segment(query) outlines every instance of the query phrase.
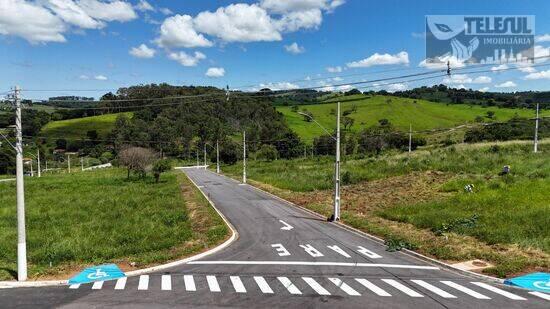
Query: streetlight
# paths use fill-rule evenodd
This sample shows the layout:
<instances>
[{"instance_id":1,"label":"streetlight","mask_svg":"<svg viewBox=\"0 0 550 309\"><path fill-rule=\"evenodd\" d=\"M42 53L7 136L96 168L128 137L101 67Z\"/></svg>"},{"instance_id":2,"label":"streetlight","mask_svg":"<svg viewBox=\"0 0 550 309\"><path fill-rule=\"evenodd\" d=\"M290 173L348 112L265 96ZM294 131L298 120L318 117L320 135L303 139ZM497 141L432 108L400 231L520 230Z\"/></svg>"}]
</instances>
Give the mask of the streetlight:
<instances>
[{"instance_id":1,"label":"streetlight","mask_svg":"<svg viewBox=\"0 0 550 309\"><path fill-rule=\"evenodd\" d=\"M334 136L324 127L318 122L310 115L302 112L297 113L310 119L325 131L332 139L336 141L336 148L335 171L335 185L334 202L334 206L333 215L327 221L336 221L340 220L340 206L341 202L340 195L340 102L337 103L337 115L336 132L336 136Z\"/></svg>"}]
</instances>

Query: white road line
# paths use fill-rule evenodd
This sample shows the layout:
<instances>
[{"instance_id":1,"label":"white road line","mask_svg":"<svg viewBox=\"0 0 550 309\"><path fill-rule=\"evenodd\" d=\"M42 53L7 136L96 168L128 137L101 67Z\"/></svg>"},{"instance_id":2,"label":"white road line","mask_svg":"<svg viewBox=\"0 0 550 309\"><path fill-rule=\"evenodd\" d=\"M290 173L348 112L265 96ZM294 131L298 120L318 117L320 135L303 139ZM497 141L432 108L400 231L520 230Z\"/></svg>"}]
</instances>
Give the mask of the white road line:
<instances>
[{"instance_id":1,"label":"white road line","mask_svg":"<svg viewBox=\"0 0 550 309\"><path fill-rule=\"evenodd\" d=\"M69 286L69 289L78 289L80 286L80 284L73 284Z\"/></svg>"},{"instance_id":2,"label":"white road line","mask_svg":"<svg viewBox=\"0 0 550 309\"><path fill-rule=\"evenodd\" d=\"M453 288L471 296L478 299L491 299L491 298L475 291L456 283L451 281L439 281Z\"/></svg>"},{"instance_id":3,"label":"white road line","mask_svg":"<svg viewBox=\"0 0 550 309\"><path fill-rule=\"evenodd\" d=\"M457 297L437 287L422 280L411 280L411 281L428 290L444 298L457 298Z\"/></svg>"},{"instance_id":4,"label":"white road line","mask_svg":"<svg viewBox=\"0 0 550 309\"><path fill-rule=\"evenodd\" d=\"M380 296L389 297L392 295L375 285L366 279L356 278L355 280L365 287L370 290L376 294Z\"/></svg>"},{"instance_id":5,"label":"white road line","mask_svg":"<svg viewBox=\"0 0 550 309\"><path fill-rule=\"evenodd\" d=\"M309 277L302 277L303 280L314 290L320 295L331 295L331 293L324 288L316 281L313 278Z\"/></svg>"},{"instance_id":6,"label":"white road line","mask_svg":"<svg viewBox=\"0 0 550 309\"><path fill-rule=\"evenodd\" d=\"M162 275L161 280L161 290L172 290L172 286L171 277L170 275Z\"/></svg>"},{"instance_id":7,"label":"white road line","mask_svg":"<svg viewBox=\"0 0 550 309\"><path fill-rule=\"evenodd\" d=\"M433 266L411 265L389 264L363 263L341 262L316 262L294 261L193 261L186 264L195 265L285 265L308 266L331 266L354 267L369 267L390 268L413 269L434 270L438 270L441 268Z\"/></svg>"},{"instance_id":8,"label":"white road line","mask_svg":"<svg viewBox=\"0 0 550 309\"><path fill-rule=\"evenodd\" d=\"M214 276L206 276L207 281L209 288L211 292L221 292L220 287L218 283L217 278Z\"/></svg>"},{"instance_id":9,"label":"white road line","mask_svg":"<svg viewBox=\"0 0 550 309\"><path fill-rule=\"evenodd\" d=\"M236 293L245 293L247 292L239 276L230 276L230 279L232 283Z\"/></svg>"},{"instance_id":10,"label":"white road line","mask_svg":"<svg viewBox=\"0 0 550 309\"><path fill-rule=\"evenodd\" d=\"M123 290L125 287L127 281L127 277L123 277L118 279L115 285L115 290Z\"/></svg>"},{"instance_id":11,"label":"white road line","mask_svg":"<svg viewBox=\"0 0 550 309\"><path fill-rule=\"evenodd\" d=\"M194 275L184 275L184 283L186 291L196 291L196 287L195 282L193 276Z\"/></svg>"},{"instance_id":12,"label":"white road line","mask_svg":"<svg viewBox=\"0 0 550 309\"><path fill-rule=\"evenodd\" d=\"M92 288L94 290L98 290L102 288L104 281L97 281L93 283Z\"/></svg>"},{"instance_id":13,"label":"white road line","mask_svg":"<svg viewBox=\"0 0 550 309\"><path fill-rule=\"evenodd\" d=\"M406 286L399 282L395 280L391 279L380 279L390 285L406 294L411 297L422 297L424 296Z\"/></svg>"},{"instance_id":14,"label":"white road line","mask_svg":"<svg viewBox=\"0 0 550 309\"><path fill-rule=\"evenodd\" d=\"M354 296L360 296L361 294L359 293L350 286L348 285L338 278L328 278L329 280L339 287L345 292L349 295Z\"/></svg>"},{"instance_id":15,"label":"white road line","mask_svg":"<svg viewBox=\"0 0 550 309\"><path fill-rule=\"evenodd\" d=\"M499 289L490 285L480 282L470 282L473 284L493 292L513 300L526 300L526 299L520 296L511 293L504 290Z\"/></svg>"},{"instance_id":16,"label":"white road line","mask_svg":"<svg viewBox=\"0 0 550 309\"><path fill-rule=\"evenodd\" d=\"M529 294L534 295L543 299L548 300L550 301L550 294L545 293L541 292L529 292Z\"/></svg>"},{"instance_id":17,"label":"white road line","mask_svg":"<svg viewBox=\"0 0 550 309\"><path fill-rule=\"evenodd\" d=\"M254 279L256 282L261 291L266 294L272 294L274 293L267 282L263 277L259 276L255 276Z\"/></svg>"},{"instance_id":18,"label":"white road line","mask_svg":"<svg viewBox=\"0 0 550 309\"><path fill-rule=\"evenodd\" d=\"M138 290L146 290L148 289L149 281L149 275L142 275L139 277Z\"/></svg>"},{"instance_id":19,"label":"white road line","mask_svg":"<svg viewBox=\"0 0 550 309\"><path fill-rule=\"evenodd\" d=\"M300 290L286 277L277 277L278 279L288 291L292 294L298 295L299 293L300 295L302 294Z\"/></svg>"}]
</instances>

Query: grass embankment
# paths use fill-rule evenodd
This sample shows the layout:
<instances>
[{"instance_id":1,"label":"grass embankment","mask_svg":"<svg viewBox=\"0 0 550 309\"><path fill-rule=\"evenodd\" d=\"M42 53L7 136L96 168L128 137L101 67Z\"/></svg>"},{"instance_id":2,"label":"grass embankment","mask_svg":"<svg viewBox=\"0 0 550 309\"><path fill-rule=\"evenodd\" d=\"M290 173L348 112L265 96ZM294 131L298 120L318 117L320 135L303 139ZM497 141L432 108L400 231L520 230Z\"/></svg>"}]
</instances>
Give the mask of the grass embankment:
<instances>
[{"instance_id":1,"label":"grass embankment","mask_svg":"<svg viewBox=\"0 0 550 309\"><path fill-rule=\"evenodd\" d=\"M152 178L127 180L125 170L114 169L98 171L31 178L26 178L27 246L30 278L64 278L88 265L110 262L116 263L124 270L131 270L184 257L202 251L219 243L228 236L228 230L223 221L202 195L182 173L171 172L162 175L160 183L156 184ZM15 182L0 183L0 280L11 279L15 276L17 242L15 200Z\"/></svg>"},{"instance_id":2,"label":"grass embankment","mask_svg":"<svg viewBox=\"0 0 550 309\"><path fill-rule=\"evenodd\" d=\"M550 205L547 197L550 190L550 141L546 140L540 147L541 153L532 154L532 145L522 142L488 143L481 145L458 145L443 149L414 152L411 157L405 154L389 155L378 158L344 161L341 174L346 174L348 185L343 187L342 220L347 224L434 257L451 262L479 259L495 264L483 272L503 277L531 270L550 271ZM278 161L269 163L249 161L247 171L248 177L264 188L296 203L328 216L332 210L332 190L333 162L331 157L317 160ZM223 170L236 176L240 175L240 166L227 167ZM506 176L498 175L504 165L511 165L512 173ZM474 184L474 193L466 193L463 187L467 184Z\"/></svg>"},{"instance_id":3,"label":"grass embankment","mask_svg":"<svg viewBox=\"0 0 550 309\"><path fill-rule=\"evenodd\" d=\"M104 138L111 132L114 127L116 119L119 114L104 114L106 115L92 116L88 117L64 120L50 122L43 127L39 135L53 139L63 138L67 139L76 138L87 138L87 132L94 130L98 133L99 138ZM132 113L123 113L131 117Z\"/></svg>"},{"instance_id":4,"label":"grass embankment","mask_svg":"<svg viewBox=\"0 0 550 309\"><path fill-rule=\"evenodd\" d=\"M350 109L353 105L357 106L357 111L347 116L354 119L354 123L350 130L355 131L377 124L379 119L387 119L399 130L408 132L411 123L414 131L427 130L437 128L449 128L468 123L473 123L477 116L486 117L488 111L493 111L495 115L493 121L505 121L510 119L515 115L526 118L535 118L535 111L526 109L515 109L491 107L484 107L476 105L436 103L424 100L418 100L388 96L381 96L367 97L363 95L354 95L340 98L342 112ZM315 137L325 134L323 130L314 123L304 121L304 117L292 111L290 107L281 106L276 109L283 114L292 130L296 132L299 136L309 142ZM336 103L338 99L333 98L327 101L312 105L298 105L299 110L306 109L311 112L317 121L327 128L335 128L335 116L331 114L331 110L336 110ZM542 115L550 116L550 111L543 111ZM485 118L484 122L492 119Z\"/></svg>"}]
</instances>

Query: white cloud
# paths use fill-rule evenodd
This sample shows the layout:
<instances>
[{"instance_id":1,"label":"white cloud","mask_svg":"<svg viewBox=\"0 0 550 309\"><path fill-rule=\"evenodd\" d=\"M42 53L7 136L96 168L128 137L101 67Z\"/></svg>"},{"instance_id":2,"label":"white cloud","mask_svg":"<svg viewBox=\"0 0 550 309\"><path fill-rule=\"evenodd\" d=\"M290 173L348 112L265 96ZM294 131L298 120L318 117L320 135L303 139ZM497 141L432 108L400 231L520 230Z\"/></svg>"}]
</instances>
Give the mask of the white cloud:
<instances>
[{"instance_id":1,"label":"white cloud","mask_svg":"<svg viewBox=\"0 0 550 309\"><path fill-rule=\"evenodd\" d=\"M91 78L87 75L81 75L80 74L79 79L83 80L87 80Z\"/></svg>"},{"instance_id":2,"label":"white cloud","mask_svg":"<svg viewBox=\"0 0 550 309\"><path fill-rule=\"evenodd\" d=\"M340 85L342 86L338 86L337 89L339 91L345 92L351 90L353 87L350 85Z\"/></svg>"},{"instance_id":3,"label":"white cloud","mask_svg":"<svg viewBox=\"0 0 550 309\"><path fill-rule=\"evenodd\" d=\"M260 0L260 6L271 12L278 14L281 14L298 11L305 11L315 9L321 9L327 11L331 11L337 7L344 4L346 2L343 0L279 0Z\"/></svg>"},{"instance_id":4,"label":"white cloud","mask_svg":"<svg viewBox=\"0 0 550 309\"><path fill-rule=\"evenodd\" d=\"M150 48L146 45L144 44L139 45L141 46L131 48L129 52L129 54L135 57L140 58L153 58L156 52L154 49Z\"/></svg>"},{"instance_id":5,"label":"white cloud","mask_svg":"<svg viewBox=\"0 0 550 309\"><path fill-rule=\"evenodd\" d=\"M90 16L79 6L75 2L71 0L48 0L47 7L52 10L55 14L68 24L72 24L78 27L86 29L97 29L102 28L106 25L103 22L96 20Z\"/></svg>"},{"instance_id":6,"label":"white cloud","mask_svg":"<svg viewBox=\"0 0 550 309\"><path fill-rule=\"evenodd\" d=\"M106 76L102 75L97 75L93 77L96 80L101 81L105 81L109 79Z\"/></svg>"},{"instance_id":7,"label":"white cloud","mask_svg":"<svg viewBox=\"0 0 550 309\"><path fill-rule=\"evenodd\" d=\"M545 35L540 35L535 37L535 42L550 42L550 34L543 34Z\"/></svg>"},{"instance_id":8,"label":"white cloud","mask_svg":"<svg viewBox=\"0 0 550 309\"><path fill-rule=\"evenodd\" d=\"M343 71L342 67L341 66L338 66L334 67L327 67L326 70L331 73L339 73Z\"/></svg>"},{"instance_id":9,"label":"white cloud","mask_svg":"<svg viewBox=\"0 0 550 309\"><path fill-rule=\"evenodd\" d=\"M333 78L332 79L332 80L338 82L343 81L343 78L339 77L335 77Z\"/></svg>"},{"instance_id":10,"label":"white cloud","mask_svg":"<svg viewBox=\"0 0 550 309\"><path fill-rule=\"evenodd\" d=\"M202 12L197 15L194 20L195 29L200 32L217 37L226 42L245 42L268 41L278 41L282 40L282 36L270 17L264 9L255 4L250 4L239 3L237 4L232 4L226 7L220 7L214 12Z\"/></svg>"},{"instance_id":11,"label":"white cloud","mask_svg":"<svg viewBox=\"0 0 550 309\"><path fill-rule=\"evenodd\" d=\"M478 76L480 77L476 77L473 81L473 83L477 84L481 84L490 83L492 82L492 78L487 76Z\"/></svg>"},{"instance_id":12,"label":"white cloud","mask_svg":"<svg viewBox=\"0 0 550 309\"><path fill-rule=\"evenodd\" d=\"M140 0L138 4L134 7L138 10L143 12L148 11L156 11L154 7L149 3L145 0Z\"/></svg>"},{"instance_id":13,"label":"white cloud","mask_svg":"<svg viewBox=\"0 0 550 309\"><path fill-rule=\"evenodd\" d=\"M204 47L209 47L214 44L200 34L194 29L192 16L186 15L176 15L165 19L160 28L160 36L155 41L159 46L168 48L173 47L183 47L187 48Z\"/></svg>"},{"instance_id":14,"label":"white cloud","mask_svg":"<svg viewBox=\"0 0 550 309\"><path fill-rule=\"evenodd\" d=\"M216 78L223 77L225 74L225 69L220 67L210 67L205 74L208 77Z\"/></svg>"},{"instance_id":15,"label":"white cloud","mask_svg":"<svg viewBox=\"0 0 550 309\"><path fill-rule=\"evenodd\" d=\"M164 8L160 8L159 10L162 14L167 15L171 15L174 13L168 8L162 7Z\"/></svg>"},{"instance_id":16,"label":"white cloud","mask_svg":"<svg viewBox=\"0 0 550 309\"><path fill-rule=\"evenodd\" d=\"M263 83L259 85L261 89L262 88L268 88L275 91L280 90L287 90L298 89L299 87L298 85L288 82L278 82L276 83Z\"/></svg>"},{"instance_id":17,"label":"white cloud","mask_svg":"<svg viewBox=\"0 0 550 309\"><path fill-rule=\"evenodd\" d=\"M464 62L460 61L455 57L451 56L447 56L443 57L439 57L436 61L427 61L427 59L425 59L419 63L418 67L424 67L424 68L436 70L437 69L447 69L447 64L449 63L452 69L461 68L465 66Z\"/></svg>"},{"instance_id":18,"label":"white cloud","mask_svg":"<svg viewBox=\"0 0 550 309\"><path fill-rule=\"evenodd\" d=\"M483 92L487 92L489 89L489 87L484 87L479 89L478 90L478 91Z\"/></svg>"},{"instance_id":19,"label":"white cloud","mask_svg":"<svg viewBox=\"0 0 550 309\"><path fill-rule=\"evenodd\" d=\"M402 91L407 90L408 86L407 84L403 83L394 83L389 85L387 90L389 91L387 92L391 92Z\"/></svg>"},{"instance_id":20,"label":"white cloud","mask_svg":"<svg viewBox=\"0 0 550 309\"><path fill-rule=\"evenodd\" d=\"M286 51L292 54L298 54L303 53L305 52L305 48L301 46L300 46L295 42L289 45L285 45L284 47Z\"/></svg>"},{"instance_id":21,"label":"white cloud","mask_svg":"<svg viewBox=\"0 0 550 309\"><path fill-rule=\"evenodd\" d=\"M66 40L62 33L68 29L60 18L51 13L52 12L34 2L29 2L22 0L2 0L0 3L0 34L5 35L10 35L22 37L31 43L58 42L65 42Z\"/></svg>"},{"instance_id":22,"label":"white cloud","mask_svg":"<svg viewBox=\"0 0 550 309\"><path fill-rule=\"evenodd\" d=\"M94 18L106 21L113 21L124 22L132 20L138 17L130 3L122 1L117 1L103 2L96 0L79 0L78 5L89 15Z\"/></svg>"},{"instance_id":23,"label":"white cloud","mask_svg":"<svg viewBox=\"0 0 550 309\"><path fill-rule=\"evenodd\" d=\"M297 11L288 13L284 15L278 20L274 21L274 24L279 31L293 32L297 31L301 29L317 29L322 24L323 16L321 10L317 9L313 9L305 11Z\"/></svg>"},{"instance_id":24,"label":"white cloud","mask_svg":"<svg viewBox=\"0 0 550 309\"><path fill-rule=\"evenodd\" d=\"M502 70L507 70L509 68L508 65L504 64L502 64L497 66L491 67L491 71L495 72L504 71Z\"/></svg>"},{"instance_id":25,"label":"white cloud","mask_svg":"<svg viewBox=\"0 0 550 309\"><path fill-rule=\"evenodd\" d=\"M517 86L517 84L512 81L506 81L506 82L499 84L498 84L493 87L500 88L512 88Z\"/></svg>"},{"instance_id":26,"label":"white cloud","mask_svg":"<svg viewBox=\"0 0 550 309\"><path fill-rule=\"evenodd\" d=\"M544 47L539 45L535 45L534 48L534 52L535 62L538 63L544 62L548 60L549 60L550 52L550 47Z\"/></svg>"},{"instance_id":27,"label":"white cloud","mask_svg":"<svg viewBox=\"0 0 550 309\"><path fill-rule=\"evenodd\" d=\"M348 67L355 68L363 68L380 65L388 65L405 64L405 65L409 64L409 60L408 53L404 51L394 55L388 54L380 54L376 53L365 59L358 61L352 62L347 64Z\"/></svg>"},{"instance_id":28,"label":"white cloud","mask_svg":"<svg viewBox=\"0 0 550 309\"><path fill-rule=\"evenodd\" d=\"M550 70L548 70L546 71L534 72L529 74L524 77L524 79L529 80L549 79L550 79Z\"/></svg>"},{"instance_id":29,"label":"white cloud","mask_svg":"<svg viewBox=\"0 0 550 309\"><path fill-rule=\"evenodd\" d=\"M466 89L466 86L463 84L459 84L461 85L457 85L456 88L457 89Z\"/></svg>"},{"instance_id":30,"label":"white cloud","mask_svg":"<svg viewBox=\"0 0 550 309\"><path fill-rule=\"evenodd\" d=\"M188 54L182 51L178 53L174 52L170 52L168 55L169 59L179 62L182 65L188 67L196 66L200 61L201 60L206 59L206 57L203 53L199 52L196 52L192 55Z\"/></svg>"},{"instance_id":31,"label":"white cloud","mask_svg":"<svg viewBox=\"0 0 550 309\"><path fill-rule=\"evenodd\" d=\"M449 77L445 77L443 80L444 83L449 84L460 84L471 83L474 81L466 74L453 74Z\"/></svg>"}]
</instances>

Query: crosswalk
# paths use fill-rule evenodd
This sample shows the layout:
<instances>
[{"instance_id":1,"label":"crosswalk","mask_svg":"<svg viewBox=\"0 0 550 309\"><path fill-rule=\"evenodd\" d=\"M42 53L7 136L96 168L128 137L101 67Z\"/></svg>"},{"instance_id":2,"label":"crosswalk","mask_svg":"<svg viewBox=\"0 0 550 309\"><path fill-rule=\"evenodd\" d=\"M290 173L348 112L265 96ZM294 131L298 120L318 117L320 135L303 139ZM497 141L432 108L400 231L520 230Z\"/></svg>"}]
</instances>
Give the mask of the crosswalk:
<instances>
[{"instance_id":1,"label":"crosswalk","mask_svg":"<svg viewBox=\"0 0 550 309\"><path fill-rule=\"evenodd\" d=\"M335 295L356 297L369 295L383 297L402 296L414 298L431 297L437 297L450 300L462 297L468 297L480 300L489 300L501 297L514 301L525 301L528 294L537 299L550 300L550 294L535 292L526 293L522 296L483 282L479 282L415 279L404 280L393 278L370 279L347 277L314 277L310 276L298 277L276 276L272 277L256 276L240 276L194 275L188 274L182 275L167 274L163 275L142 275L138 277L122 278L115 281L100 281L84 285L70 285L68 289L116 290L161 291L170 291L179 290L193 293L199 291L214 293L233 293L244 294L248 293L269 294L284 293L292 295L311 295L328 296Z\"/></svg>"}]
</instances>

